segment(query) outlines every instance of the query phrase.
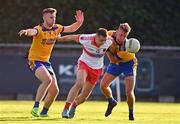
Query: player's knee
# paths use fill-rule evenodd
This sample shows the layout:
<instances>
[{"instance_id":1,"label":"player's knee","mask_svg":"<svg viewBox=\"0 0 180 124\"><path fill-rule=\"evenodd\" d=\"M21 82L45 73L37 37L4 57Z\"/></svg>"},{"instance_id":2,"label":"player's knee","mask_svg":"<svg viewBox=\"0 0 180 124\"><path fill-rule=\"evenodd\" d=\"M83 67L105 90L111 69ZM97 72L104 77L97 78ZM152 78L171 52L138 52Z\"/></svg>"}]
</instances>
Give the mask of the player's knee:
<instances>
[{"instance_id":1,"label":"player's knee","mask_svg":"<svg viewBox=\"0 0 180 124\"><path fill-rule=\"evenodd\" d=\"M129 93L127 90L126 94L127 95L125 96L130 98L134 96L134 92L129 91Z\"/></svg>"},{"instance_id":2,"label":"player's knee","mask_svg":"<svg viewBox=\"0 0 180 124\"><path fill-rule=\"evenodd\" d=\"M54 94L57 95L59 94L59 88L57 87L55 88L54 89Z\"/></svg>"},{"instance_id":3,"label":"player's knee","mask_svg":"<svg viewBox=\"0 0 180 124\"><path fill-rule=\"evenodd\" d=\"M49 88L48 91L52 94L50 95L57 96L59 93L59 89L60 88L56 87L51 88L53 87Z\"/></svg>"},{"instance_id":4,"label":"player's knee","mask_svg":"<svg viewBox=\"0 0 180 124\"><path fill-rule=\"evenodd\" d=\"M50 85L52 81L52 78L51 77L47 77L43 83L47 85Z\"/></svg>"},{"instance_id":5,"label":"player's knee","mask_svg":"<svg viewBox=\"0 0 180 124\"><path fill-rule=\"evenodd\" d=\"M54 96L57 96L59 93L59 88L55 89L53 92Z\"/></svg>"},{"instance_id":6,"label":"player's knee","mask_svg":"<svg viewBox=\"0 0 180 124\"><path fill-rule=\"evenodd\" d=\"M76 89L81 89L84 83L83 81L76 81L76 84L75 82L74 87L78 88Z\"/></svg>"},{"instance_id":7,"label":"player's knee","mask_svg":"<svg viewBox=\"0 0 180 124\"><path fill-rule=\"evenodd\" d=\"M104 83L100 83L100 87L101 91L103 91L108 88L106 86Z\"/></svg>"}]
</instances>

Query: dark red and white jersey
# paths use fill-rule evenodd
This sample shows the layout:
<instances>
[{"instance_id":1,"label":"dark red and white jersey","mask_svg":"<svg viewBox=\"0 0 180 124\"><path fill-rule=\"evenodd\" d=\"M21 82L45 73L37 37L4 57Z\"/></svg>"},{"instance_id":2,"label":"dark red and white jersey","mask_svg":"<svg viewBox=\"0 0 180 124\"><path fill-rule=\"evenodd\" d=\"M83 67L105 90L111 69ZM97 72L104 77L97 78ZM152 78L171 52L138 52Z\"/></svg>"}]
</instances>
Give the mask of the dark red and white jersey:
<instances>
[{"instance_id":1,"label":"dark red and white jersey","mask_svg":"<svg viewBox=\"0 0 180 124\"><path fill-rule=\"evenodd\" d=\"M79 59L80 60L84 62L90 67L94 69L99 69L103 67L104 65L104 57L107 50L110 46L112 43L112 39L111 37L107 37L107 39L105 43L99 47L96 44L95 40L96 34L83 34L79 36L79 43L82 45L83 49L83 53L81 55Z\"/></svg>"}]
</instances>

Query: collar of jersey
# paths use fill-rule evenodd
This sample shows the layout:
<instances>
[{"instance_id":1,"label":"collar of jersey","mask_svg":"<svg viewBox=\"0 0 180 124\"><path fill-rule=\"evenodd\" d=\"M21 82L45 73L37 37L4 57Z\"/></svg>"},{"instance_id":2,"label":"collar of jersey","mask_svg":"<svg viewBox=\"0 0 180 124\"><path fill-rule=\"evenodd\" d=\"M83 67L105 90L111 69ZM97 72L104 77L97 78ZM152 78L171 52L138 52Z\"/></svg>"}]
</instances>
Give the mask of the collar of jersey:
<instances>
[{"instance_id":1,"label":"collar of jersey","mask_svg":"<svg viewBox=\"0 0 180 124\"><path fill-rule=\"evenodd\" d=\"M55 25L50 29L45 28L42 23L41 25L40 23L40 25L42 28L42 30L43 32L48 31L56 31L54 30L58 29L57 25Z\"/></svg>"}]
</instances>

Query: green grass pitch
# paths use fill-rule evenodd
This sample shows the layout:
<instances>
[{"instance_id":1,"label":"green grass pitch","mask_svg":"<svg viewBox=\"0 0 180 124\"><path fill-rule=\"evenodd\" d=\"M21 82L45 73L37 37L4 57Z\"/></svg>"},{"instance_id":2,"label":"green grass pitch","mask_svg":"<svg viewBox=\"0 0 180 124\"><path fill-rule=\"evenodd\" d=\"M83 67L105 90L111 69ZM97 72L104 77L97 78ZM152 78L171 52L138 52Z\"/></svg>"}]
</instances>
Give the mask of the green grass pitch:
<instances>
[{"instance_id":1,"label":"green grass pitch","mask_svg":"<svg viewBox=\"0 0 180 124\"><path fill-rule=\"evenodd\" d=\"M136 105L136 109L135 113L136 119L134 122L129 121L128 118L128 111L127 104L124 102L120 102L109 117L104 117L104 113L106 109L107 105L107 103L105 102L101 102L89 101L79 106L78 106L75 117L74 119L62 119L60 115L62 111L64 105L64 101L56 102L53 104L49 112L49 117L44 118L40 117L32 117L30 113L32 107L34 102L32 101L0 101L0 124L7 124L5 123L14 124L56 124L54 123L61 124L180 124L180 104L176 103L149 103L137 102Z\"/></svg>"}]
</instances>

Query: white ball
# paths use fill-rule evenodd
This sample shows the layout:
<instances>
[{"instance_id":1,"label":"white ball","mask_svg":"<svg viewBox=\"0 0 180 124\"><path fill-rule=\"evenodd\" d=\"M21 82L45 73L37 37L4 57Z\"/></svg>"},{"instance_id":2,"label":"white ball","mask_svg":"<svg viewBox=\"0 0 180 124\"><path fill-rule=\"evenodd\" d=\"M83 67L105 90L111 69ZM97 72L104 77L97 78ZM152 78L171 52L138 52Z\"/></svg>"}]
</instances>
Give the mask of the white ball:
<instances>
[{"instance_id":1,"label":"white ball","mask_svg":"<svg viewBox=\"0 0 180 124\"><path fill-rule=\"evenodd\" d=\"M134 38L129 38L131 39L127 39L125 45L126 51L132 53L137 53L138 52L140 48L140 44L138 40Z\"/></svg>"}]
</instances>

